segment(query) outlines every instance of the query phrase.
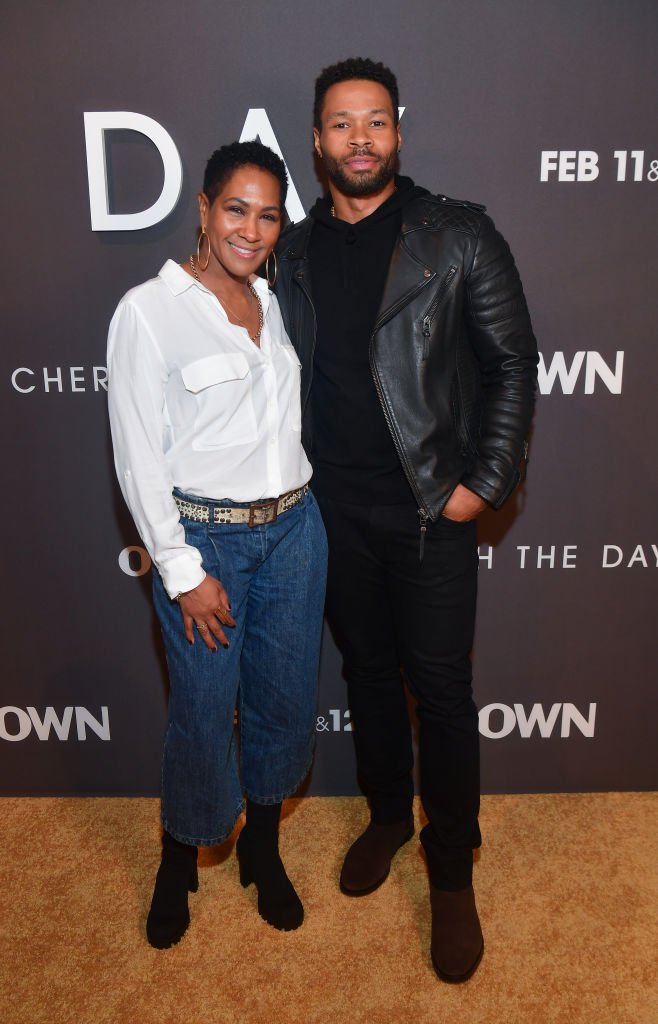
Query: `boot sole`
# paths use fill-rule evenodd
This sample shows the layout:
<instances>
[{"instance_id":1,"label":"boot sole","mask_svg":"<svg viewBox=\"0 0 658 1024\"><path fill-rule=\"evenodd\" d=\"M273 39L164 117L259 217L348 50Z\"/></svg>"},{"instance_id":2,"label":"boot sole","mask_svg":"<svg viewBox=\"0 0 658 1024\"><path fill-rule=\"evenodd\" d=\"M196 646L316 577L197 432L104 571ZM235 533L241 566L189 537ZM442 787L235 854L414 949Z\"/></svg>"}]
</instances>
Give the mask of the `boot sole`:
<instances>
[{"instance_id":1,"label":"boot sole","mask_svg":"<svg viewBox=\"0 0 658 1024\"><path fill-rule=\"evenodd\" d=\"M283 923L279 920L274 920L269 917L259 908L258 912L260 917L270 926L279 931L289 932L297 929L303 924L304 918L303 910L299 920L295 920Z\"/></svg>"},{"instance_id":2,"label":"boot sole","mask_svg":"<svg viewBox=\"0 0 658 1024\"><path fill-rule=\"evenodd\" d=\"M260 895L259 893L258 906L258 912L260 917L270 926L280 931L290 931L295 930L301 926L304 920L304 911L302 906L300 919L294 918L290 921L282 921L279 919L268 916L261 907ZM258 891L258 886L253 876L246 866L241 862L238 854L239 876L239 880L242 887L247 888L253 883Z\"/></svg>"},{"instance_id":3,"label":"boot sole","mask_svg":"<svg viewBox=\"0 0 658 1024\"><path fill-rule=\"evenodd\" d=\"M345 895L351 897L357 897L366 896L377 890L387 879L389 875L393 859L402 847L414 837L416 829L412 828L410 832L402 841L392 855L389 867L384 875L372 885L362 889L352 889L345 887L341 881L339 881L339 887L341 892Z\"/></svg>"},{"instance_id":4,"label":"boot sole","mask_svg":"<svg viewBox=\"0 0 658 1024\"><path fill-rule=\"evenodd\" d=\"M434 970L440 980L450 984L459 984L468 981L473 975L479 966L483 956L484 950L484 941L474 962L467 971L460 975L455 975L447 974L439 968L435 961L433 956L431 957Z\"/></svg>"},{"instance_id":5,"label":"boot sole","mask_svg":"<svg viewBox=\"0 0 658 1024\"><path fill-rule=\"evenodd\" d=\"M152 947L158 949L167 949L177 944L182 939L189 927L189 920L188 923L182 931L174 936L162 936L150 935L147 928L147 940Z\"/></svg>"}]
</instances>

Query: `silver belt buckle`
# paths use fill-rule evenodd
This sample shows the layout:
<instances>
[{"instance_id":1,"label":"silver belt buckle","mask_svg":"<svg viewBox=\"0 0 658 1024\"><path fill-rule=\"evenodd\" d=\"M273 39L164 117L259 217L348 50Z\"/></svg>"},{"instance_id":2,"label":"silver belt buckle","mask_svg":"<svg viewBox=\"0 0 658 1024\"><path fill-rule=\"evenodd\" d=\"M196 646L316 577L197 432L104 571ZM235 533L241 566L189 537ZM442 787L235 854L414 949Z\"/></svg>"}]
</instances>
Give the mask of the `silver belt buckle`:
<instances>
[{"instance_id":1,"label":"silver belt buckle","mask_svg":"<svg viewBox=\"0 0 658 1024\"><path fill-rule=\"evenodd\" d=\"M264 525L274 521L277 517L277 510L278 498L268 502L264 502L250 507L249 512L248 526L253 527L260 525Z\"/></svg>"}]
</instances>

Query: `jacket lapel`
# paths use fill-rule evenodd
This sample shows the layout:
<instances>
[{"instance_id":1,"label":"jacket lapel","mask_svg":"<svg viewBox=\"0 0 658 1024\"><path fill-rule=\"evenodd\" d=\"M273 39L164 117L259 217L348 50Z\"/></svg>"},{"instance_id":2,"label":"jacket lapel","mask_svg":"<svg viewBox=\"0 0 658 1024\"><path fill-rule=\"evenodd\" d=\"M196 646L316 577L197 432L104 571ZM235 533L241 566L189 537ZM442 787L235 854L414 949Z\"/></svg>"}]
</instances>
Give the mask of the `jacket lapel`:
<instances>
[{"instance_id":1,"label":"jacket lapel","mask_svg":"<svg viewBox=\"0 0 658 1024\"><path fill-rule=\"evenodd\" d=\"M389 320L418 293L436 278L436 272L431 268L426 266L411 250L405 242L405 225L403 225L401 233L395 245L390 263L383 294L374 330L376 331Z\"/></svg>"}]
</instances>

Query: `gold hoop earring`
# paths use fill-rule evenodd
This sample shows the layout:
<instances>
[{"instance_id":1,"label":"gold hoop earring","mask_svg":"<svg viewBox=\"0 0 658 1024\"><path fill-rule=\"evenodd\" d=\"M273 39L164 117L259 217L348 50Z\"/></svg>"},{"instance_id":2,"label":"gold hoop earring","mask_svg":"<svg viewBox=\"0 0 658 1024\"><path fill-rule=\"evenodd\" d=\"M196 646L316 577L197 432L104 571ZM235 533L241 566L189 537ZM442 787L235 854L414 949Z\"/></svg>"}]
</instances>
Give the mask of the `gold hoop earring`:
<instances>
[{"instance_id":1,"label":"gold hoop earring","mask_svg":"<svg viewBox=\"0 0 658 1024\"><path fill-rule=\"evenodd\" d=\"M198 268L202 271L206 270L209 264L210 256L210 242L209 237L204 227L202 227L198 238L196 252L196 259ZM202 240L205 237L208 243L208 251L206 260L204 265L201 263L200 252Z\"/></svg>"},{"instance_id":2,"label":"gold hoop earring","mask_svg":"<svg viewBox=\"0 0 658 1024\"><path fill-rule=\"evenodd\" d=\"M272 250L268 256L265 264L265 268L267 283L269 288L273 288L276 281L278 269L277 260L274 250ZM272 280L270 280L270 270L269 265L270 257L273 257L274 261L274 274Z\"/></svg>"}]
</instances>

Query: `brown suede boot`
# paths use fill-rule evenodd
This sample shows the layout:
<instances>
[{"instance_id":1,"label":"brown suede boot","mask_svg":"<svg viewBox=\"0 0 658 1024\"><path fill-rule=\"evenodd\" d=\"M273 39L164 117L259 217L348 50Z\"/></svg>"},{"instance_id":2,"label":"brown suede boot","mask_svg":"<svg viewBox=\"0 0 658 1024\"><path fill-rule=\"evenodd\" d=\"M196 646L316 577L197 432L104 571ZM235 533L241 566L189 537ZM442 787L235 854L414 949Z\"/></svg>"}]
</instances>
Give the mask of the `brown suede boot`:
<instances>
[{"instance_id":1,"label":"brown suede boot","mask_svg":"<svg viewBox=\"0 0 658 1024\"><path fill-rule=\"evenodd\" d=\"M455 983L467 981L478 967L484 951L484 941L475 902L473 885L458 891L446 891L430 886L431 909L432 914L431 955L433 965L438 977L447 982Z\"/></svg>"},{"instance_id":2,"label":"brown suede boot","mask_svg":"<svg viewBox=\"0 0 658 1024\"><path fill-rule=\"evenodd\" d=\"M392 859L399 848L412 838L414 831L413 817L403 821L390 824L380 824L370 823L363 834L353 843L346 855L340 877L340 889L346 896L365 896L377 889L386 879L389 873Z\"/></svg>"}]
</instances>

